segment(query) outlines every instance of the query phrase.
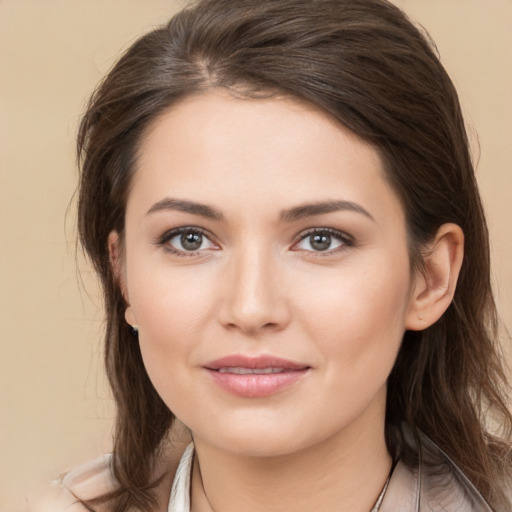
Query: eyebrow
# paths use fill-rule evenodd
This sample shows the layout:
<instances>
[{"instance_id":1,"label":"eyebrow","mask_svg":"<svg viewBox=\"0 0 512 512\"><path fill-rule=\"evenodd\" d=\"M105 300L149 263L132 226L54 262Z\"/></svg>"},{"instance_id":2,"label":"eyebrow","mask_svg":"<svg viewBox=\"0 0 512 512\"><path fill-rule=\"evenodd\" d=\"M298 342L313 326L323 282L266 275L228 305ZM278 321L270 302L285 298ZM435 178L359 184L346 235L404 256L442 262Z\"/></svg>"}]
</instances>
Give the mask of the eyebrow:
<instances>
[{"instance_id":1,"label":"eyebrow","mask_svg":"<svg viewBox=\"0 0 512 512\"><path fill-rule=\"evenodd\" d=\"M204 204L198 203L192 201L169 198L164 198L153 205L148 211L146 215L148 215L163 211L172 210L180 211L200 216L214 220L223 220L224 216L221 212L213 207Z\"/></svg>"},{"instance_id":2,"label":"eyebrow","mask_svg":"<svg viewBox=\"0 0 512 512\"><path fill-rule=\"evenodd\" d=\"M280 215L280 220L284 222L293 222L305 218L340 211L350 211L362 214L363 215L375 222L374 217L364 208L360 205L351 201L340 200L320 202L302 205L283 211Z\"/></svg>"},{"instance_id":3,"label":"eyebrow","mask_svg":"<svg viewBox=\"0 0 512 512\"><path fill-rule=\"evenodd\" d=\"M326 214L339 211L352 211L363 215L375 222L374 217L364 208L360 205L351 201L341 200L329 201L310 203L291 208L281 212L279 217L281 222L293 222L304 218ZM153 205L148 211L146 215L150 215L158 212L172 210L188 213L219 221L224 219L222 212L211 206L193 201L169 198L164 198Z\"/></svg>"}]
</instances>

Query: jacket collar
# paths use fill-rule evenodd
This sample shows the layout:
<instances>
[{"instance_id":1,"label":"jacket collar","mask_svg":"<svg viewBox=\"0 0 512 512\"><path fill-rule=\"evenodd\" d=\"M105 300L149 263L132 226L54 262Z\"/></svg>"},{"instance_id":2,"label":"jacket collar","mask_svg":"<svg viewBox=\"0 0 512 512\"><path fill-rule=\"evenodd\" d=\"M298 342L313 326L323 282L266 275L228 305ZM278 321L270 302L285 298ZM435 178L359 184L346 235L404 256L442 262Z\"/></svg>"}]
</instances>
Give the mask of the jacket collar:
<instances>
[{"instance_id":1,"label":"jacket collar","mask_svg":"<svg viewBox=\"0 0 512 512\"><path fill-rule=\"evenodd\" d=\"M491 507L486 502L480 493L444 451L425 435L420 433L419 439L415 440L410 431L404 431L404 441L409 449L416 455L414 463L406 464L402 459L398 462L394 470L380 508L378 512L492 512Z\"/></svg>"}]
</instances>

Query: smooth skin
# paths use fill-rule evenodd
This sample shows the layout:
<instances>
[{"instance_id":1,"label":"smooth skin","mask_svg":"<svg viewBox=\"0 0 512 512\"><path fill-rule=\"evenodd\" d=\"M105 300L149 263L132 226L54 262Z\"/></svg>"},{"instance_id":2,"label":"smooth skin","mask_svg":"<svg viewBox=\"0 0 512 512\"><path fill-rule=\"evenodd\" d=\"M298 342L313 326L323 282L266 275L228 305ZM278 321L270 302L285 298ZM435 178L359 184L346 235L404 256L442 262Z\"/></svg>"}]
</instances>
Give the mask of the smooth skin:
<instances>
[{"instance_id":1,"label":"smooth skin","mask_svg":"<svg viewBox=\"0 0 512 512\"><path fill-rule=\"evenodd\" d=\"M436 321L451 303L463 255L463 233L457 225L444 224L425 251L425 274L413 275L410 264L404 210L386 179L378 152L320 110L286 97L252 100L239 98L216 89L184 99L153 122L143 140L127 205L125 234L112 233L109 239L111 258L127 303L126 321L139 328L139 341L146 369L159 395L178 418L190 429L197 449L192 481L192 508L194 512L310 511L369 512L389 473L392 462L383 439L387 381L406 329L424 329ZM308 367L297 382L265 397L238 396L219 387L205 368L210 361L235 354L250 357L273 355Z\"/></svg>"}]
</instances>

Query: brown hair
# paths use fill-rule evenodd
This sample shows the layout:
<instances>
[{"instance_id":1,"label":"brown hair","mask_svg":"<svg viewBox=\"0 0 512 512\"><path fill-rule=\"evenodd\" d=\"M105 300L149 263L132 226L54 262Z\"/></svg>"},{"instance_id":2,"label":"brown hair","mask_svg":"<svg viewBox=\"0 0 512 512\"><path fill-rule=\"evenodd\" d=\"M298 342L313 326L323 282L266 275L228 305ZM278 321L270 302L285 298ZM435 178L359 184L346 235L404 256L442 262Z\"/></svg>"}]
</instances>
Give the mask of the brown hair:
<instances>
[{"instance_id":1,"label":"brown hair","mask_svg":"<svg viewBox=\"0 0 512 512\"><path fill-rule=\"evenodd\" d=\"M506 380L497 345L497 321L490 283L488 233L475 178L457 94L430 41L395 6L383 0L202 0L177 14L169 24L142 37L122 56L92 97L79 129L78 152L81 168L79 192L79 236L102 281L106 307L106 366L118 411L114 442L113 471L120 487L111 497L114 511L149 510L154 504L151 476L158 451L174 419L150 383L138 348L124 319L125 304L109 262L107 238L112 229L123 235L125 206L137 160L137 147L149 123L172 105L187 96L214 87L236 90L238 95L285 94L320 107L379 151L389 180L401 199L406 214L413 268L421 269L421 249L443 223L452 222L461 226L465 235L465 257L453 303L438 322L423 332L406 332L396 364L389 378L386 425L387 444L391 454L401 450L400 426L404 421L416 433L420 428L448 453L494 506L507 508L503 487L496 483L509 471L512 417L506 406ZM484 423L490 414L502 427L501 436L491 434Z\"/></svg>"}]
</instances>

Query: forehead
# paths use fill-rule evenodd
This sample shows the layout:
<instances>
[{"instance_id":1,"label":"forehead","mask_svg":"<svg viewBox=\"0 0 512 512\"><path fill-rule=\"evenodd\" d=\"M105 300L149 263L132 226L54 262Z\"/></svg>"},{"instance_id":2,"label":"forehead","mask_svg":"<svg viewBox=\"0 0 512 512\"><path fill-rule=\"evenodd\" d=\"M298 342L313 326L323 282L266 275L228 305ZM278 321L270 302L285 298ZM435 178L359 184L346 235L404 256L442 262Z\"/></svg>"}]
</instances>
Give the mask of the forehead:
<instances>
[{"instance_id":1,"label":"forehead","mask_svg":"<svg viewBox=\"0 0 512 512\"><path fill-rule=\"evenodd\" d=\"M198 200L248 208L252 201L262 206L293 207L296 203L335 199L341 199L369 203L379 200L386 207L396 208L397 198L386 181L380 156L376 150L327 114L315 107L286 97L275 97L263 99L241 99L221 90L211 90L206 93L189 97L166 111L152 122L141 141L133 187L147 202L156 201L166 196Z\"/></svg>"}]
</instances>

